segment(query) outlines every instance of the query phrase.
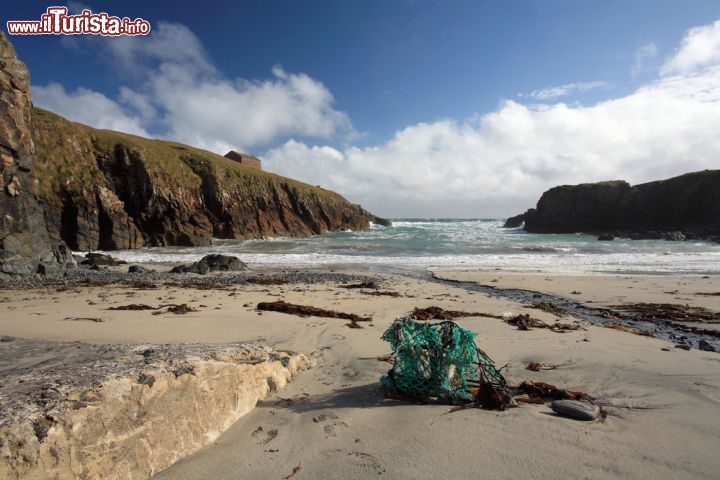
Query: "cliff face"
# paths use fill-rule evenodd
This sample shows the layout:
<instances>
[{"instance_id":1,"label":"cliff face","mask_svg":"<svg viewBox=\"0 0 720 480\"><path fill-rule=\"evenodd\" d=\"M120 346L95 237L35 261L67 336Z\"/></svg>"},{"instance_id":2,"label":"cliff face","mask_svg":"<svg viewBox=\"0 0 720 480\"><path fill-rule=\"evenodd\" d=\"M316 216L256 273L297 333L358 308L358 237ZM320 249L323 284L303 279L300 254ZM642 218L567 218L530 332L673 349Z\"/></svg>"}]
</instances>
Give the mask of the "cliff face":
<instances>
[{"instance_id":1,"label":"cliff face","mask_svg":"<svg viewBox=\"0 0 720 480\"><path fill-rule=\"evenodd\" d=\"M0 34L0 278L31 274L39 270L46 271L72 260L66 247L59 241L51 239L45 224L39 184L34 175L34 148L30 130L31 106L29 83L29 74L25 65L17 59L14 49L1 31Z\"/></svg>"},{"instance_id":2,"label":"cliff face","mask_svg":"<svg viewBox=\"0 0 720 480\"><path fill-rule=\"evenodd\" d=\"M536 233L607 232L638 234L645 233L662 237L661 232L682 232L689 238L714 238L720 236L720 170L708 170L681 175L675 178L632 186L623 181L617 181L555 187L545 192L538 202L537 208L524 213L525 230Z\"/></svg>"},{"instance_id":3,"label":"cliff face","mask_svg":"<svg viewBox=\"0 0 720 480\"><path fill-rule=\"evenodd\" d=\"M212 238L251 239L272 236L302 236L337 230L367 230L370 222L385 222L333 192L241 165L221 156L173 142L152 140L116 132L95 129L68 121L47 111L34 109L32 119L32 135L35 143L40 185L46 202L45 214L48 229L75 250L139 248L144 245L160 246L171 245L197 246L210 244Z\"/></svg>"}]
</instances>

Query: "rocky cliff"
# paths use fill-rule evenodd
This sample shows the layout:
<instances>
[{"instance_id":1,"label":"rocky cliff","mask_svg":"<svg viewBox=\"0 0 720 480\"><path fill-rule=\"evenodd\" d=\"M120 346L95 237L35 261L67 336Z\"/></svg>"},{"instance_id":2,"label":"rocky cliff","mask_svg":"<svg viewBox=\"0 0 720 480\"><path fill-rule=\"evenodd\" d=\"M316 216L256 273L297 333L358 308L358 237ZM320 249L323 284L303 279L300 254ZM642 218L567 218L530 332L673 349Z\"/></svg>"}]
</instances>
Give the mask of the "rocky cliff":
<instances>
[{"instance_id":1,"label":"rocky cliff","mask_svg":"<svg viewBox=\"0 0 720 480\"><path fill-rule=\"evenodd\" d=\"M665 180L650 182L633 186L623 181L613 181L552 188L543 194L537 204L537 208L529 210L523 215L526 230L533 233L606 232L640 238L704 238L717 240L720 236L720 170L708 170L686 174Z\"/></svg>"},{"instance_id":2,"label":"rocky cliff","mask_svg":"<svg viewBox=\"0 0 720 480\"><path fill-rule=\"evenodd\" d=\"M194 246L211 244L212 238L249 239L271 236L303 236L337 230L368 230L370 222L385 222L333 192L241 165L219 155L177 143L143 138L111 131L95 129L72 122L46 111L33 109L32 128L40 186L45 199L45 215L49 232L62 238L73 250L140 248L145 245L157 246L176 245Z\"/></svg>"},{"instance_id":3,"label":"rocky cliff","mask_svg":"<svg viewBox=\"0 0 720 480\"><path fill-rule=\"evenodd\" d=\"M28 71L25 65L17 59L14 49L2 32L0 32L0 224L0 279L20 275L25 275L56 268L64 263L73 261L66 246L56 238L51 238L45 224L40 185L34 174L34 147L31 134L31 103Z\"/></svg>"},{"instance_id":4,"label":"rocky cliff","mask_svg":"<svg viewBox=\"0 0 720 480\"><path fill-rule=\"evenodd\" d=\"M0 278L57 270L60 265L73 262L68 247L79 250L140 248L145 245L209 245L213 238L251 239L272 236L303 236L335 230L367 230L371 222L389 224L333 192L247 167L212 153L177 143L148 139L116 132L95 129L69 121L49 112L32 108L27 70L4 35L0 32L0 254Z\"/></svg>"}]
</instances>

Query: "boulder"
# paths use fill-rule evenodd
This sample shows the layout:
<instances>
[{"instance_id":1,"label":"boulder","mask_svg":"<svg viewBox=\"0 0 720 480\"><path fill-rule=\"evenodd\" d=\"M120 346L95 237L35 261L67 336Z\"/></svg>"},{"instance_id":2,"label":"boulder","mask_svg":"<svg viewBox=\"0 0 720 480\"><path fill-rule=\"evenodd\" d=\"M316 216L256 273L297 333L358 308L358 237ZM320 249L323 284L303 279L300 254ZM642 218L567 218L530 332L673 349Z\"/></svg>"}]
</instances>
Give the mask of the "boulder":
<instances>
[{"instance_id":1,"label":"boulder","mask_svg":"<svg viewBox=\"0 0 720 480\"><path fill-rule=\"evenodd\" d=\"M234 256L230 256L219 254L212 254L204 257L199 261L189 265L180 265L173 268L170 273L195 273L203 275L215 271L242 271L247 270L247 265L238 258Z\"/></svg>"},{"instance_id":2,"label":"boulder","mask_svg":"<svg viewBox=\"0 0 720 480\"><path fill-rule=\"evenodd\" d=\"M600 241L613 241L615 238L613 234L607 233L602 233L598 236L597 240Z\"/></svg>"},{"instance_id":3,"label":"boulder","mask_svg":"<svg viewBox=\"0 0 720 480\"><path fill-rule=\"evenodd\" d=\"M128 263L121 260L118 260L111 256L106 254L94 253L89 253L85 255L85 260L81 261L80 264L93 267L106 266L113 266L120 265Z\"/></svg>"}]
</instances>

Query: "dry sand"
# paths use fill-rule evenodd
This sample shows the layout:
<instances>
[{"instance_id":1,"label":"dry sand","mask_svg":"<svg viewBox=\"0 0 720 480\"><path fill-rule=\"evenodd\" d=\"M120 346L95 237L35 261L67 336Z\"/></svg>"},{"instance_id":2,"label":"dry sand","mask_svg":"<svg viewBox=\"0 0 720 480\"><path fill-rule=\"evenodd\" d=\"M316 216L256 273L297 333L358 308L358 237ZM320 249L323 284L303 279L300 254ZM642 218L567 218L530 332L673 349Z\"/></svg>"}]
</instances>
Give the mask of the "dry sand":
<instances>
[{"instance_id":1,"label":"dry sand","mask_svg":"<svg viewBox=\"0 0 720 480\"><path fill-rule=\"evenodd\" d=\"M526 405L504 412L469 409L448 414L448 406L415 404L382 399L378 379L390 366L376 359L390 350L379 337L394 318L414 308L434 305L446 308L494 313L527 313L551 321L553 315L457 288L384 274L382 287L402 294L399 298L370 296L332 284L265 286L238 286L235 291L174 288L139 290L124 286L86 287L64 291L0 291L0 335L49 340L135 343L260 341L315 357L318 366L299 375L294 382L250 412L205 449L181 461L156 477L164 479L288 478L296 469L295 478L451 478L719 478L720 464L720 353L676 350L667 342L598 327L561 334L543 330L520 331L496 319L464 318L458 322L478 333L478 344L500 365L508 365L504 372L511 384L527 379L550 382L564 388L585 391L610 405L605 423L583 423L554 416L547 406ZM533 278L489 272L498 282L491 284L530 288L567 295L571 290L582 291L584 301L613 302L622 295L625 301L670 301L655 290L690 292L720 290L717 276L689 286L683 277L630 277L631 288L622 288L613 277L572 278L550 277ZM344 320L255 312L257 302L279 300L374 316L374 324L363 329L348 329ZM180 315L105 310L110 306L132 303L186 303L196 306L200 312ZM532 361L561 365L557 370L533 372L524 367ZM101 317L105 322L72 321L65 317ZM460 279L477 273L451 273ZM697 302L717 302L717 298L700 298ZM717 303L704 305L718 310Z\"/></svg>"}]
</instances>

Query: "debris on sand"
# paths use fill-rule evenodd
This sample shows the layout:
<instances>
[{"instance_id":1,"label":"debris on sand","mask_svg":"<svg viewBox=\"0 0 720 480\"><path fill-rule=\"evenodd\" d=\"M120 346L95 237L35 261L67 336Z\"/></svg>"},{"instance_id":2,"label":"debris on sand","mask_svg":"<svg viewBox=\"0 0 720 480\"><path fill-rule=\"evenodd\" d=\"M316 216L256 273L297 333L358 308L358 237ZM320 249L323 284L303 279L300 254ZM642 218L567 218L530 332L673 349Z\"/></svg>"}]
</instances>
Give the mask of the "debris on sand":
<instances>
[{"instance_id":1,"label":"debris on sand","mask_svg":"<svg viewBox=\"0 0 720 480\"><path fill-rule=\"evenodd\" d=\"M339 288L352 289L377 289L379 288L378 284L374 281L363 281L365 282L354 283L352 284L340 285Z\"/></svg>"},{"instance_id":2,"label":"debris on sand","mask_svg":"<svg viewBox=\"0 0 720 480\"><path fill-rule=\"evenodd\" d=\"M557 306L550 302L542 301L536 304L528 305L523 306L526 308L538 309L552 314L559 317L563 317L567 315L567 311Z\"/></svg>"},{"instance_id":3,"label":"debris on sand","mask_svg":"<svg viewBox=\"0 0 720 480\"><path fill-rule=\"evenodd\" d=\"M613 324L606 327L608 328L616 330L643 336L649 336L649 333L640 330L634 327L618 324Z\"/></svg>"},{"instance_id":4,"label":"debris on sand","mask_svg":"<svg viewBox=\"0 0 720 480\"><path fill-rule=\"evenodd\" d=\"M701 307L677 304L632 303L632 304L613 305L609 308L625 313L633 315L636 319L652 321L657 320L683 322L714 323L720 323L720 312L714 311Z\"/></svg>"},{"instance_id":5,"label":"debris on sand","mask_svg":"<svg viewBox=\"0 0 720 480\"><path fill-rule=\"evenodd\" d=\"M602 417L602 410L594 405L591 397L584 392L565 390L544 382L525 381L514 387L510 386L491 360L475 343L476 334L450 320L436 321L417 320L408 316L397 318L383 334L382 339L390 343L392 354L378 357L378 361L391 361L392 367L380 380L387 397L417 401L425 403L444 403L455 405L448 413L471 407L501 410L517 406L518 402L545 405L549 402L561 400L585 402L577 404L567 403L551 407L560 414L578 419L588 420ZM531 370L553 369L557 367L534 362L527 367Z\"/></svg>"},{"instance_id":6,"label":"debris on sand","mask_svg":"<svg viewBox=\"0 0 720 480\"><path fill-rule=\"evenodd\" d=\"M419 321L408 316L396 319L384 333L382 339L388 342L392 349L393 367L380 379L387 396L431 403L465 404L491 409L503 410L513 405L511 394L505 380L490 358L474 344L476 334L448 320L436 322L423 320Z\"/></svg>"},{"instance_id":7,"label":"debris on sand","mask_svg":"<svg viewBox=\"0 0 720 480\"><path fill-rule=\"evenodd\" d=\"M251 277L246 280L246 283L261 285L284 285L288 283L287 281L277 278L268 277L264 276L258 276L256 277Z\"/></svg>"},{"instance_id":8,"label":"debris on sand","mask_svg":"<svg viewBox=\"0 0 720 480\"><path fill-rule=\"evenodd\" d=\"M168 305L161 305L158 309L165 308L168 310L164 311L160 311L160 310L153 312L153 315L159 315L167 313L171 313L179 315L182 314L186 314L192 312L197 312L198 310L192 307L187 304L170 304Z\"/></svg>"},{"instance_id":9,"label":"debris on sand","mask_svg":"<svg viewBox=\"0 0 720 480\"><path fill-rule=\"evenodd\" d=\"M297 474L302 468L302 464L300 463L296 466L295 466L290 474L282 478L285 480L288 480Z\"/></svg>"},{"instance_id":10,"label":"debris on sand","mask_svg":"<svg viewBox=\"0 0 720 480\"><path fill-rule=\"evenodd\" d=\"M355 323L360 322L371 322L373 317L362 317L356 314L347 313L324 309L312 306L308 306L292 304L282 301L277 301L273 302L262 302L257 305L257 310L264 311L272 311L291 314L303 317L310 316L345 319Z\"/></svg>"},{"instance_id":11,"label":"debris on sand","mask_svg":"<svg viewBox=\"0 0 720 480\"><path fill-rule=\"evenodd\" d=\"M539 319L534 318L527 314L520 314L518 315L504 320L510 325L515 326L520 330L530 330L533 328L542 328L550 330L557 333L564 333L570 331L585 329L578 323L570 324L557 322L551 325Z\"/></svg>"},{"instance_id":12,"label":"debris on sand","mask_svg":"<svg viewBox=\"0 0 720 480\"><path fill-rule=\"evenodd\" d=\"M720 292L698 292L694 294L696 295L703 296L720 296Z\"/></svg>"},{"instance_id":13,"label":"debris on sand","mask_svg":"<svg viewBox=\"0 0 720 480\"><path fill-rule=\"evenodd\" d=\"M135 311L154 310L153 315L158 315L166 313L183 314L191 312L197 312L198 310L186 304L166 304L155 307L145 304L130 304L128 305L124 305L113 307L109 307L108 310L123 311ZM163 312L159 311L164 308L168 309Z\"/></svg>"},{"instance_id":14,"label":"debris on sand","mask_svg":"<svg viewBox=\"0 0 720 480\"><path fill-rule=\"evenodd\" d=\"M387 296L395 298L399 297L401 295L397 292L391 291L365 291L360 293L373 296Z\"/></svg>"},{"instance_id":15,"label":"debris on sand","mask_svg":"<svg viewBox=\"0 0 720 480\"><path fill-rule=\"evenodd\" d=\"M590 398L585 392L565 390L548 383L542 382L524 381L513 389L519 393L526 395L530 401L524 403L541 403L545 400L577 400L588 399ZM524 400L516 397L516 401L526 401Z\"/></svg>"},{"instance_id":16,"label":"debris on sand","mask_svg":"<svg viewBox=\"0 0 720 480\"><path fill-rule=\"evenodd\" d=\"M492 314L480 312L470 312L446 310L435 306L431 306L422 309L416 307L410 315L410 318L417 320L453 320L454 318L467 317L482 317L500 319L505 318L501 315Z\"/></svg>"},{"instance_id":17,"label":"debris on sand","mask_svg":"<svg viewBox=\"0 0 720 480\"><path fill-rule=\"evenodd\" d=\"M158 307L153 307L149 305L145 304L128 304L130 305L125 305L113 307L109 307L108 310L128 310L132 311L151 310L156 310L163 307L162 306Z\"/></svg>"},{"instance_id":18,"label":"debris on sand","mask_svg":"<svg viewBox=\"0 0 720 480\"><path fill-rule=\"evenodd\" d=\"M553 370L558 368L558 365L546 365L542 363L538 362L530 362L526 368L528 370L537 372L543 370Z\"/></svg>"},{"instance_id":19,"label":"debris on sand","mask_svg":"<svg viewBox=\"0 0 720 480\"><path fill-rule=\"evenodd\" d=\"M63 320L68 321L87 321L95 323L101 323L105 322L105 320L101 318L97 317L67 317Z\"/></svg>"}]
</instances>

